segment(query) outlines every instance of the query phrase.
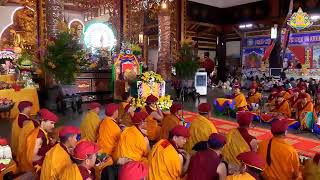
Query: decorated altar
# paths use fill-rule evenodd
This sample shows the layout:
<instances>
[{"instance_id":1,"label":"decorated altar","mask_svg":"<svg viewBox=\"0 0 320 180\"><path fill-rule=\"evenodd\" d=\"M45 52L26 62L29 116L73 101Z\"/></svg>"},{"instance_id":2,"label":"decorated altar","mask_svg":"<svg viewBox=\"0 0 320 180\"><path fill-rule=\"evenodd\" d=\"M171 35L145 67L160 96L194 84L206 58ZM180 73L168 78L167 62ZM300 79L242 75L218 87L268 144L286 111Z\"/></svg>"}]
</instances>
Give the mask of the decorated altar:
<instances>
[{"instance_id":1,"label":"decorated altar","mask_svg":"<svg viewBox=\"0 0 320 180\"><path fill-rule=\"evenodd\" d=\"M141 67L137 58L133 53L132 55L131 49L126 49L125 51L119 54L116 58L112 67L113 77L114 83L114 98L117 99L121 99L121 97L124 92L128 92L129 87L129 83L135 80L137 76L141 75Z\"/></svg>"}]
</instances>

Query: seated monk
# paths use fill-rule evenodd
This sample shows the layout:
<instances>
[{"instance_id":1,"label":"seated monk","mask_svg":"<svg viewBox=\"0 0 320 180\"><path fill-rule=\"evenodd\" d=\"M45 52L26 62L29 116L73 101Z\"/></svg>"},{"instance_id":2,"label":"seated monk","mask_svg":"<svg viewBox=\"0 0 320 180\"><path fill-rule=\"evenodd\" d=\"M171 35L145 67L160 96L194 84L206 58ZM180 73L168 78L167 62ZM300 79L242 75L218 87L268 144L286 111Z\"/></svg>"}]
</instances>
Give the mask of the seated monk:
<instances>
[{"instance_id":1,"label":"seated monk","mask_svg":"<svg viewBox=\"0 0 320 180\"><path fill-rule=\"evenodd\" d=\"M237 156L237 160L240 162L241 162L241 169L240 174L238 174L227 176L226 180L258 180L263 179L261 174L265 168L266 164L265 160L259 154L255 152L243 152Z\"/></svg>"},{"instance_id":2,"label":"seated monk","mask_svg":"<svg viewBox=\"0 0 320 180\"><path fill-rule=\"evenodd\" d=\"M168 180L172 179L177 180L181 180L187 171L189 165L190 159L190 155L182 149L188 138L189 137L189 133L187 128L181 125L177 125L171 130L169 135L169 139L162 139L154 145L149 155L149 171L148 180L155 180L164 179Z\"/></svg>"},{"instance_id":3,"label":"seated monk","mask_svg":"<svg viewBox=\"0 0 320 180\"><path fill-rule=\"evenodd\" d=\"M253 118L253 114L249 112L238 112L237 115L237 119L239 126L239 127L231 130L227 135L227 140L226 144L223 149L222 154L222 155L224 159L228 164L230 169L237 171L239 170L241 163L242 162L238 161L237 156L241 153L251 151L257 151L258 145L257 139L253 136L249 134L248 130L252 122Z\"/></svg>"},{"instance_id":4,"label":"seated monk","mask_svg":"<svg viewBox=\"0 0 320 180\"><path fill-rule=\"evenodd\" d=\"M127 127L130 127L132 125L131 122L131 117L132 117L134 113L134 109L131 106L132 97L129 96L129 93L125 92L122 96L123 101L119 104L118 115L121 124L122 124Z\"/></svg>"},{"instance_id":5,"label":"seated monk","mask_svg":"<svg viewBox=\"0 0 320 180\"><path fill-rule=\"evenodd\" d=\"M250 90L248 94L247 101L249 109L250 110L255 111L259 110L254 108L254 107L258 107L258 109L261 102L262 96L262 94L258 92L257 91L257 87L255 86L251 86Z\"/></svg>"},{"instance_id":6,"label":"seated monk","mask_svg":"<svg viewBox=\"0 0 320 180\"><path fill-rule=\"evenodd\" d=\"M88 106L89 110L82 121L80 125L81 134L81 138L92 142L96 142L97 138L98 127L99 127L101 121L99 116L100 110L101 105L98 103L90 103Z\"/></svg>"},{"instance_id":7,"label":"seated monk","mask_svg":"<svg viewBox=\"0 0 320 180\"><path fill-rule=\"evenodd\" d=\"M299 98L299 91L298 89L294 89L292 94L291 98L288 99L289 104L292 111L292 112L296 112L296 110Z\"/></svg>"},{"instance_id":8,"label":"seated monk","mask_svg":"<svg viewBox=\"0 0 320 180\"><path fill-rule=\"evenodd\" d=\"M162 123L161 129L160 132L160 139L168 139L169 133L175 126L183 123L181 119L182 119L181 114L182 116L182 105L180 104L173 104L170 109L170 114L166 116L165 117Z\"/></svg>"},{"instance_id":9,"label":"seated monk","mask_svg":"<svg viewBox=\"0 0 320 180\"><path fill-rule=\"evenodd\" d=\"M119 125L118 112L119 105L117 104L112 103L107 105L106 104L105 111L106 116L105 118L101 123L99 129L97 143L100 147L102 152L108 154L108 155L112 155L116 147L120 137L121 131L121 129Z\"/></svg>"},{"instance_id":10,"label":"seated monk","mask_svg":"<svg viewBox=\"0 0 320 180\"><path fill-rule=\"evenodd\" d=\"M226 138L224 135L216 133L212 133L214 134L211 134L207 142L207 144L208 148L206 150L202 150L198 151L195 155L191 157L190 164L188 170L187 180L208 180L221 179L225 179L228 173L226 165L222 160L221 152L226 142Z\"/></svg>"},{"instance_id":11,"label":"seated monk","mask_svg":"<svg viewBox=\"0 0 320 180\"><path fill-rule=\"evenodd\" d=\"M211 115L211 105L208 103L201 103L198 107L199 115L192 120L189 127L190 137L185 145L185 150L190 153L192 152L194 145L200 142L201 141L207 141L209 137L212 133L217 133L217 130L214 124L209 120Z\"/></svg>"},{"instance_id":12,"label":"seated monk","mask_svg":"<svg viewBox=\"0 0 320 180\"><path fill-rule=\"evenodd\" d=\"M238 112L239 111L244 111L248 110L247 108L247 104L248 105L245 97L243 93L241 93L240 88L240 86L238 85L234 85L233 88L233 98L235 102L235 106Z\"/></svg>"},{"instance_id":13,"label":"seated monk","mask_svg":"<svg viewBox=\"0 0 320 180\"><path fill-rule=\"evenodd\" d=\"M320 154L318 153L317 152L313 158L314 159L307 160L305 163L304 168L302 173L303 177L304 180L313 180L320 179Z\"/></svg>"},{"instance_id":14,"label":"seated monk","mask_svg":"<svg viewBox=\"0 0 320 180\"><path fill-rule=\"evenodd\" d=\"M299 91L300 89L300 92L299 97L301 101L301 97L304 97L305 94L307 96L307 100L310 101L312 101L312 98L309 93L306 92L306 88L307 90L306 86L300 86Z\"/></svg>"},{"instance_id":15,"label":"seated monk","mask_svg":"<svg viewBox=\"0 0 320 180\"><path fill-rule=\"evenodd\" d=\"M25 124L32 119L30 119L30 114L33 106L32 102L28 101L21 101L18 105L18 109L20 113L19 113L15 119L12 124L11 137L11 145L12 153L15 155L17 155L18 151L19 138L19 134L22 129L24 124Z\"/></svg>"},{"instance_id":16,"label":"seated monk","mask_svg":"<svg viewBox=\"0 0 320 180\"><path fill-rule=\"evenodd\" d=\"M95 175L93 169L95 165L97 158L97 154L99 150L99 146L96 144L92 142L84 140L84 141L79 142L76 146L74 150L73 158L75 162L63 170L62 175L61 173L60 179L69 180L93 180L95 179Z\"/></svg>"},{"instance_id":17,"label":"seated monk","mask_svg":"<svg viewBox=\"0 0 320 180\"><path fill-rule=\"evenodd\" d=\"M282 86L280 86L278 90L278 92L279 92L281 96L283 96L284 99L287 100L291 97L291 94L285 90L286 89Z\"/></svg>"},{"instance_id":18,"label":"seated monk","mask_svg":"<svg viewBox=\"0 0 320 180\"><path fill-rule=\"evenodd\" d=\"M59 177L64 169L71 165L72 165L71 154L73 154L73 150L75 147L77 143L80 138L80 130L78 127L70 126L65 126L59 131L59 135L60 143L57 144L48 151L44 159L41 169L41 174L40 179L46 180L44 179L57 180L62 178L59 178Z\"/></svg>"},{"instance_id":19,"label":"seated monk","mask_svg":"<svg viewBox=\"0 0 320 180\"><path fill-rule=\"evenodd\" d=\"M261 119L265 122L271 122L272 119L276 117L280 118L290 118L291 116L291 110L288 101L283 98L279 93L277 99L275 106L271 109L271 111L265 114L261 115Z\"/></svg>"},{"instance_id":20,"label":"seated monk","mask_svg":"<svg viewBox=\"0 0 320 180\"><path fill-rule=\"evenodd\" d=\"M266 167L262 174L264 179L271 180L290 180L298 178L299 174L299 166L300 166L298 154L294 147L286 142L285 138L287 131L288 125L288 121L284 120L277 120L271 123L271 130L273 137L270 139L264 140L259 144L258 148L258 152L261 156L266 162Z\"/></svg>"},{"instance_id":21,"label":"seated monk","mask_svg":"<svg viewBox=\"0 0 320 180\"><path fill-rule=\"evenodd\" d=\"M30 165L31 163L35 169L35 172L39 172L46 154L55 144L55 141L47 134L52 132L54 128L55 123L59 122L58 121L58 117L53 113L46 109L42 109L39 111L40 117L40 123L39 127L35 128L28 136L26 146L27 146L26 153L27 161Z\"/></svg>"},{"instance_id":22,"label":"seated monk","mask_svg":"<svg viewBox=\"0 0 320 180\"><path fill-rule=\"evenodd\" d=\"M118 162L119 164L118 160L122 161L122 157L124 159L128 159L136 161L140 161L147 162L147 157L150 150L149 141L146 134L147 134L146 125L146 118L149 115L142 111L140 112L136 112L133 117L132 120L133 126L124 129L120 136L120 139L116 148L113 154L113 156L114 162Z\"/></svg>"},{"instance_id":23,"label":"seated monk","mask_svg":"<svg viewBox=\"0 0 320 180\"><path fill-rule=\"evenodd\" d=\"M149 115L149 116L146 121L147 134L150 141L155 141L159 139L160 132L160 128L158 125L159 122L161 124L164 117L163 113L162 112L158 107L157 104L158 98L151 94L147 97L146 102L145 110Z\"/></svg>"},{"instance_id":24,"label":"seated monk","mask_svg":"<svg viewBox=\"0 0 320 180\"><path fill-rule=\"evenodd\" d=\"M148 166L145 164L141 162L137 161L130 161L121 167L121 169L119 173L119 180L143 180L147 178L148 174Z\"/></svg>"},{"instance_id":25,"label":"seated monk","mask_svg":"<svg viewBox=\"0 0 320 180\"><path fill-rule=\"evenodd\" d=\"M146 104L147 104L145 107L146 112L156 120L159 122L163 122L162 121L164 117L163 113L162 112L158 107L157 104L158 98L151 94L151 95L148 96L146 100Z\"/></svg>"},{"instance_id":26,"label":"seated monk","mask_svg":"<svg viewBox=\"0 0 320 180\"><path fill-rule=\"evenodd\" d=\"M273 108L271 107L274 106L276 102L277 97L276 97L278 93L278 90L276 88L272 88L271 90L271 94L268 96L268 100L266 104L265 102L264 109L264 110L268 112L269 111Z\"/></svg>"},{"instance_id":27,"label":"seated monk","mask_svg":"<svg viewBox=\"0 0 320 180\"><path fill-rule=\"evenodd\" d=\"M310 101L308 101L308 97L307 94L303 94L300 96L301 100L300 105L298 108L296 119L298 119L299 120L301 125L300 127L301 129L312 128L313 123L316 118L316 114L314 112L314 106L312 102ZM308 112L312 113L312 116L310 117L307 116L307 113L310 113Z\"/></svg>"}]
</instances>

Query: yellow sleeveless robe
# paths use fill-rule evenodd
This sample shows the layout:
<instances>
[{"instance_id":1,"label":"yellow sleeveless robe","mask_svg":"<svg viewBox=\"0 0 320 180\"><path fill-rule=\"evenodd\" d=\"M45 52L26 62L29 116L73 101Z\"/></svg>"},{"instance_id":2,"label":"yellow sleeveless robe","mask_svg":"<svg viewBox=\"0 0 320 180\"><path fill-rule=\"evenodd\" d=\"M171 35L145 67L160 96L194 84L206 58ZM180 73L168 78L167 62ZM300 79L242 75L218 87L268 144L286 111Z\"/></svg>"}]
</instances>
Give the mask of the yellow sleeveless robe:
<instances>
[{"instance_id":1,"label":"yellow sleeveless robe","mask_svg":"<svg viewBox=\"0 0 320 180\"><path fill-rule=\"evenodd\" d=\"M85 116L80 125L81 137L81 139L84 139L92 142L96 142L96 141L98 130L100 123L100 117L95 112L91 111L89 111Z\"/></svg>"},{"instance_id":2,"label":"yellow sleeveless robe","mask_svg":"<svg viewBox=\"0 0 320 180\"><path fill-rule=\"evenodd\" d=\"M47 153L41 168L41 174L40 179L43 180L58 180L60 175L65 168L71 165L72 165L72 161L70 157L70 156L60 144L56 144L55 146L50 149Z\"/></svg>"},{"instance_id":3,"label":"yellow sleeveless robe","mask_svg":"<svg viewBox=\"0 0 320 180\"><path fill-rule=\"evenodd\" d=\"M82 177L79 169L77 165L75 164L71 164L73 165L68 166L63 172L60 177L61 180L83 180L83 177Z\"/></svg>"},{"instance_id":4,"label":"yellow sleeveless robe","mask_svg":"<svg viewBox=\"0 0 320 180\"><path fill-rule=\"evenodd\" d=\"M160 131L160 139L168 139L169 133L175 126L180 124L180 121L175 115L171 114L169 115L164 117Z\"/></svg>"},{"instance_id":5,"label":"yellow sleeveless robe","mask_svg":"<svg viewBox=\"0 0 320 180\"><path fill-rule=\"evenodd\" d=\"M155 144L150 153L148 158L149 166L148 179L151 180L161 180L159 179L168 180L180 180L181 178L182 169L181 164L178 153L174 147L170 144L168 140L164 139L162 139L157 143Z\"/></svg>"},{"instance_id":6,"label":"yellow sleeveless robe","mask_svg":"<svg viewBox=\"0 0 320 180\"><path fill-rule=\"evenodd\" d=\"M222 154L225 161L229 164L239 165L240 166L241 164L237 159L236 157L241 153L250 151L250 147L245 140L241 135L238 129L233 129L226 135L227 141L224 147L223 146Z\"/></svg>"},{"instance_id":7,"label":"yellow sleeveless robe","mask_svg":"<svg viewBox=\"0 0 320 180\"><path fill-rule=\"evenodd\" d=\"M23 128L21 130L19 136L19 140L17 156L17 160L19 167L22 172L30 171L33 170L32 162L31 165L27 160L27 156L26 152L27 148L27 139L28 137L32 132L35 128L34 123L31 121L29 121L29 122L25 124Z\"/></svg>"},{"instance_id":8,"label":"yellow sleeveless robe","mask_svg":"<svg viewBox=\"0 0 320 180\"><path fill-rule=\"evenodd\" d=\"M97 137L97 142L101 148L101 151L111 156L116 147L120 137L121 131L120 127L109 117L106 117L101 123L99 128L98 139Z\"/></svg>"},{"instance_id":9,"label":"yellow sleeveless robe","mask_svg":"<svg viewBox=\"0 0 320 180\"><path fill-rule=\"evenodd\" d=\"M117 146L113 155L114 162L117 162L119 158L124 157L131 159L135 161L143 161L147 159L148 151L148 149L147 144L142 133L134 126L132 126L127 128L121 133L119 142Z\"/></svg>"},{"instance_id":10,"label":"yellow sleeveless robe","mask_svg":"<svg viewBox=\"0 0 320 180\"><path fill-rule=\"evenodd\" d=\"M190 153L192 152L192 149L195 144L201 141L207 141L209 137L212 133L216 133L218 132L216 128L212 122L206 118L200 115L198 115L190 124L189 133L190 131L190 136L187 141L187 142L184 147L185 150Z\"/></svg>"},{"instance_id":11,"label":"yellow sleeveless robe","mask_svg":"<svg viewBox=\"0 0 320 180\"><path fill-rule=\"evenodd\" d=\"M18 114L17 116L12 123L11 136L11 145L12 153L16 155L17 155L18 146L19 142L19 138L20 128L18 124L18 120L19 116Z\"/></svg>"}]
</instances>

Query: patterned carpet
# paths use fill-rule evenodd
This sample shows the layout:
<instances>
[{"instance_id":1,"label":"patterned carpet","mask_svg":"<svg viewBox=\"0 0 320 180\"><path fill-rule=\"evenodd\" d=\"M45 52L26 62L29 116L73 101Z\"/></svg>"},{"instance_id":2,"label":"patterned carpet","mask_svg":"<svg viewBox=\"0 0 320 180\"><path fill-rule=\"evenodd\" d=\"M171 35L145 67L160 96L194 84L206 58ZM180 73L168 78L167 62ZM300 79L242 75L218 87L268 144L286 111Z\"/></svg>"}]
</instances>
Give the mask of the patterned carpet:
<instances>
[{"instance_id":1,"label":"patterned carpet","mask_svg":"<svg viewBox=\"0 0 320 180\"><path fill-rule=\"evenodd\" d=\"M301 155L309 157L313 157L315 153L320 152L320 140L316 140L298 136L292 134L288 134L286 138L287 142L295 147L299 153ZM239 125L235 122L233 122L213 117L211 119L215 125L219 132L225 134L230 130L237 127ZM272 135L269 129L267 129L256 127L252 127L254 128L250 128L249 133L254 136L259 140L269 139ZM192 120L197 114L192 112L184 111L184 118L188 121L192 121Z\"/></svg>"}]
</instances>

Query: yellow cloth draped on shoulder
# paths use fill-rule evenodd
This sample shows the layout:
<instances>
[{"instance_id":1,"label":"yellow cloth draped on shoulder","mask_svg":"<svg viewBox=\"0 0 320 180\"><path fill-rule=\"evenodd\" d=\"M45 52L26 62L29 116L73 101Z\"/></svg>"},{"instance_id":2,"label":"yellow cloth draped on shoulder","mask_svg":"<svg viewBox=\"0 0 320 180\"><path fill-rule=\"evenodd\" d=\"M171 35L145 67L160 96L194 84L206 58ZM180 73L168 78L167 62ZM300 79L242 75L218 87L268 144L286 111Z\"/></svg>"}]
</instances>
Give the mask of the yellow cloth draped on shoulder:
<instances>
[{"instance_id":1,"label":"yellow cloth draped on shoulder","mask_svg":"<svg viewBox=\"0 0 320 180\"><path fill-rule=\"evenodd\" d=\"M238 94L240 95L235 96L235 97L234 99L236 108L242 108L242 110L247 110L247 104L248 106L246 99L246 98L243 93Z\"/></svg>"},{"instance_id":2,"label":"yellow cloth draped on shoulder","mask_svg":"<svg viewBox=\"0 0 320 180\"><path fill-rule=\"evenodd\" d=\"M113 155L114 162L117 162L119 158L125 157L131 159L135 161L144 161L147 159L148 151L148 145L145 140L145 138L142 133L138 130L136 126L132 126L127 128L121 133L119 142L117 146Z\"/></svg>"},{"instance_id":3,"label":"yellow cloth draped on shoulder","mask_svg":"<svg viewBox=\"0 0 320 180\"><path fill-rule=\"evenodd\" d=\"M44 159L44 161L41 168L41 174L40 179L43 180L56 180L60 179L59 177L64 169L69 166L72 165L72 161L69 154L66 151L60 144L57 144L49 150L46 155Z\"/></svg>"},{"instance_id":4,"label":"yellow cloth draped on shoulder","mask_svg":"<svg viewBox=\"0 0 320 180\"><path fill-rule=\"evenodd\" d=\"M68 166L63 172L61 175L61 180L83 180L83 178L77 165L75 164L71 164L73 165Z\"/></svg>"},{"instance_id":5,"label":"yellow cloth draped on shoulder","mask_svg":"<svg viewBox=\"0 0 320 180\"><path fill-rule=\"evenodd\" d=\"M97 142L101 148L102 149L100 150L109 155L113 155L112 154L116 147L120 137L121 131L120 127L114 121L114 120L109 117L106 117L101 123L99 128L98 139L97 137Z\"/></svg>"},{"instance_id":6,"label":"yellow cloth draped on shoulder","mask_svg":"<svg viewBox=\"0 0 320 180\"><path fill-rule=\"evenodd\" d=\"M28 136L32 133L35 128L34 123L31 121L27 122L21 130L21 131L19 135L19 142L17 155L17 159L19 167L22 172L30 171L33 170L32 162L30 163L27 158L27 155L29 154L26 153L27 149L27 142ZM33 156L33 151L32 154Z\"/></svg>"},{"instance_id":7,"label":"yellow cloth draped on shoulder","mask_svg":"<svg viewBox=\"0 0 320 180\"><path fill-rule=\"evenodd\" d=\"M26 147L27 147L26 150L27 162L29 166L33 167L34 150L36 142L40 129L39 127L37 128L35 128L30 134L27 138Z\"/></svg>"},{"instance_id":8,"label":"yellow cloth draped on shoulder","mask_svg":"<svg viewBox=\"0 0 320 180\"><path fill-rule=\"evenodd\" d=\"M159 124L158 123L150 114L146 119L146 123L147 129L146 127L147 133L147 137L148 135L149 140L153 141L157 141L159 139L160 131L161 127L157 125Z\"/></svg>"},{"instance_id":9,"label":"yellow cloth draped on shoulder","mask_svg":"<svg viewBox=\"0 0 320 180\"><path fill-rule=\"evenodd\" d=\"M233 129L227 134L226 138L227 140L225 146L223 147L222 154L224 159L228 164L232 165L239 165L241 164L237 159L236 157L241 153L250 151L250 147L240 133L238 129Z\"/></svg>"},{"instance_id":10,"label":"yellow cloth draped on shoulder","mask_svg":"<svg viewBox=\"0 0 320 180\"><path fill-rule=\"evenodd\" d=\"M180 121L175 115L171 114L169 115L168 115L164 117L160 131L160 139L168 139L169 133L176 125L179 125Z\"/></svg>"},{"instance_id":11,"label":"yellow cloth draped on shoulder","mask_svg":"<svg viewBox=\"0 0 320 180\"><path fill-rule=\"evenodd\" d=\"M186 148L184 149L190 153L192 152L192 149L195 144L201 141L207 141L209 137L212 133L217 133L217 129L216 128L212 122L206 118L200 115L198 115L190 124L189 130L190 134L190 136L187 141L187 142L184 147Z\"/></svg>"},{"instance_id":12,"label":"yellow cloth draped on shoulder","mask_svg":"<svg viewBox=\"0 0 320 180\"><path fill-rule=\"evenodd\" d=\"M256 180L254 177L249 174L249 173L246 172L244 173L233 175L227 176L226 180Z\"/></svg>"},{"instance_id":13,"label":"yellow cloth draped on shoulder","mask_svg":"<svg viewBox=\"0 0 320 180\"><path fill-rule=\"evenodd\" d=\"M154 145L149 155L149 166L148 179L151 180L161 180L159 179L168 180L180 180L181 173L182 169L180 159L178 154L174 147L170 144L168 140L164 139L163 139Z\"/></svg>"},{"instance_id":14,"label":"yellow cloth draped on shoulder","mask_svg":"<svg viewBox=\"0 0 320 180\"><path fill-rule=\"evenodd\" d=\"M12 123L11 134L11 145L12 153L15 155L17 155L19 140L20 126L19 128L18 121L19 115L17 115L17 116Z\"/></svg>"},{"instance_id":15,"label":"yellow cloth draped on shoulder","mask_svg":"<svg viewBox=\"0 0 320 180\"><path fill-rule=\"evenodd\" d=\"M96 142L98 130L100 123L100 118L97 113L93 112L94 111L89 111L85 116L80 125L81 137L81 138L92 142Z\"/></svg>"}]
</instances>

